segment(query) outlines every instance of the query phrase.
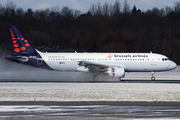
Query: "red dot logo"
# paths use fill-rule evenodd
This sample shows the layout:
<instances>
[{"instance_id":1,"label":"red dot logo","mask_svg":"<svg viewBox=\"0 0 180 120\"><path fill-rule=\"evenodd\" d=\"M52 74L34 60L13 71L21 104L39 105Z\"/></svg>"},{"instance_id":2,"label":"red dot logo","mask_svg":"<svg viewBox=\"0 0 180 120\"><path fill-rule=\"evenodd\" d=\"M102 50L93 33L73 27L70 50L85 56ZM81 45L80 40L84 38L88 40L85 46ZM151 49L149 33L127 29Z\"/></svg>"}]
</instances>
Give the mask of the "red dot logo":
<instances>
[{"instance_id":1,"label":"red dot logo","mask_svg":"<svg viewBox=\"0 0 180 120\"><path fill-rule=\"evenodd\" d=\"M17 47L18 47L18 44L15 44L12 46Z\"/></svg>"},{"instance_id":2,"label":"red dot logo","mask_svg":"<svg viewBox=\"0 0 180 120\"><path fill-rule=\"evenodd\" d=\"M28 41L29 40L25 40L23 41L27 43Z\"/></svg>"},{"instance_id":3,"label":"red dot logo","mask_svg":"<svg viewBox=\"0 0 180 120\"><path fill-rule=\"evenodd\" d=\"M27 47L31 44L28 43L26 43L25 46Z\"/></svg>"},{"instance_id":4,"label":"red dot logo","mask_svg":"<svg viewBox=\"0 0 180 120\"><path fill-rule=\"evenodd\" d=\"M11 42L15 43L18 41L14 40Z\"/></svg>"},{"instance_id":5,"label":"red dot logo","mask_svg":"<svg viewBox=\"0 0 180 120\"><path fill-rule=\"evenodd\" d=\"M19 48L15 48L14 50L15 52L19 52L21 50Z\"/></svg>"},{"instance_id":6,"label":"red dot logo","mask_svg":"<svg viewBox=\"0 0 180 120\"><path fill-rule=\"evenodd\" d=\"M25 50L26 49L23 45L23 47L21 47L21 50Z\"/></svg>"}]
</instances>

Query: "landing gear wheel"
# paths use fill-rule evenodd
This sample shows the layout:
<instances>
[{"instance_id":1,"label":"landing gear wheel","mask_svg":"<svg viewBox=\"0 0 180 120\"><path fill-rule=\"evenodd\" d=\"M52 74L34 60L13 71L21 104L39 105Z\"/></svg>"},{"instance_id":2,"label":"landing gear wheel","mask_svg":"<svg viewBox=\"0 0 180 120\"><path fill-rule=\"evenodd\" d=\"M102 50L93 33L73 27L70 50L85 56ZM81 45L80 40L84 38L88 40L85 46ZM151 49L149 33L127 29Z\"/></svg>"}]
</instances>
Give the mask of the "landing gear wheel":
<instances>
[{"instance_id":1,"label":"landing gear wheel","mask_svg":"<svg viewBox=\"0 0 180 120\"><path fill-rule=\"evenodd\" d=\"M152 75L151 80L154 81L155 79L154 75L153 77Z\"/></svg>"},{"instance_id":2,"label":"landing gear wheel","mask_svg":"<svg viewBox=\"0 0 180 120\"><path fill-rule=\"evenodd\" d=\"M152 76L151 79L153 82L155 79L154 74L153 76L154 72L152 70L151 75Z\"/></svg>"}]
</instances>

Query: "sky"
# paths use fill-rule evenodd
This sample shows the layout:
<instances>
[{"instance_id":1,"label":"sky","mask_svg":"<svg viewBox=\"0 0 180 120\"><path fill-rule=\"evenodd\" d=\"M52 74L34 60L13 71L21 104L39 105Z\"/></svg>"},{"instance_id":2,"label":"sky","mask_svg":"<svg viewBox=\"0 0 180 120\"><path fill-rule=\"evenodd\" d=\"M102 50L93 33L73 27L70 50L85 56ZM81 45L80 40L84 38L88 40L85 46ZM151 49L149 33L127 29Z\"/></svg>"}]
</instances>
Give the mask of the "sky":
<instances>
[{"instance_id":1,"label":"sky","mask_svg":"<svg viewBox=\"0 0 180 120\"><path fill-rule=\"evenodd\" d=\"M11 1L15 3L16 4L16 8L23 8L25 10L29 9L27 8L32 8L33 10L40 9L44 9L53 7L57 7L57 6L61 8L65 6L67 6L71 9L81 10L79 11L83 12L87 12L89 9L91 4L94 3L100 2L102 6L105 2L106 2L114 4L116 0L0 0L0 5L4 5L9 1ZM137 8L143 11L145 11L154 7L163 8L166 6L173 7L175 3L175 2L179 1L180 3L180 0L128 0L128 2L131 8L132 9L135 4ZM119 0L121 4L122 6L124 1L124 0Z\"/></svg>"}]
</instances>

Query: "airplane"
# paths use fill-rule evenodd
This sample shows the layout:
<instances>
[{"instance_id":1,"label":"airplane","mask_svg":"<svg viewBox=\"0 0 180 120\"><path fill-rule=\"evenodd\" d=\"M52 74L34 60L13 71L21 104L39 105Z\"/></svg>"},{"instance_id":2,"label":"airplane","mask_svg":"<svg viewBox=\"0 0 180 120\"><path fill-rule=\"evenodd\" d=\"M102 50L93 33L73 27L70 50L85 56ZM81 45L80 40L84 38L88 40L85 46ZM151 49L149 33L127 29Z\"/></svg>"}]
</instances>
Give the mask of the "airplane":
<instances>
[{"instance_id":1,"label":"airplane","mask_svg":"<svg viewBox=\"0 0 180 120\"><path fill-rule=\"evenodd\" d=\"M169 58L163 55L150 52L151 53L77 53L75 50L75 53L44 53L37 50L33 47L29 41L16 26L9 25L8 30L10 37L14 54L5 55L4 58L11 61L45 69L60 71L68 71L89 72L94 73L94 75L100 74L104 74L121 79L121 78L125 77L125 72L150 72L152 73L151 80L155 80L154 73L154 72L158 72L171 70L176 68L177 64L169 59Z\"/></svg>"}]
</instances>

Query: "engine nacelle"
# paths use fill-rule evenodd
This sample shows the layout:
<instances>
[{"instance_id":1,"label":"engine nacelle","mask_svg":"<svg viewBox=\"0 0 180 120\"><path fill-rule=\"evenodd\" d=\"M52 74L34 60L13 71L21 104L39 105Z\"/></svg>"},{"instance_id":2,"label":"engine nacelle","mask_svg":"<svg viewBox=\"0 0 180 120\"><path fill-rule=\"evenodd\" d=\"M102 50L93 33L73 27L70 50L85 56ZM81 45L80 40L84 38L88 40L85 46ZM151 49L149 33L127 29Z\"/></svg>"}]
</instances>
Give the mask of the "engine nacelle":
<instances>
[{"instance_id":1,"label":"engine nacelle","mask_svg":"<svg viewBox=\"0 0 180 120\"><path fill-rule=\"evenodd\" d=\"M125 76L125 72L124 68L120 68L116 67L118 68L114 67L116 68L108 68L109 74L109 76L114 77L123 78Z\"/></svg>"},{"instance_id":2,"label":"engine nacelle","mask_svg":"<svg viewBox=\"0 0 180 120\"><path fill-rule=\"evenodd\" d=\"M83 65L82 67L78 67L77 70L77 71L82 72L89 72L89 69L84 67Z\"/></svg>"}]
</instances>

